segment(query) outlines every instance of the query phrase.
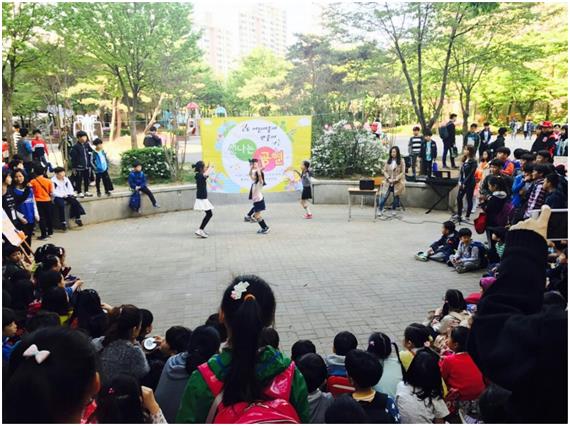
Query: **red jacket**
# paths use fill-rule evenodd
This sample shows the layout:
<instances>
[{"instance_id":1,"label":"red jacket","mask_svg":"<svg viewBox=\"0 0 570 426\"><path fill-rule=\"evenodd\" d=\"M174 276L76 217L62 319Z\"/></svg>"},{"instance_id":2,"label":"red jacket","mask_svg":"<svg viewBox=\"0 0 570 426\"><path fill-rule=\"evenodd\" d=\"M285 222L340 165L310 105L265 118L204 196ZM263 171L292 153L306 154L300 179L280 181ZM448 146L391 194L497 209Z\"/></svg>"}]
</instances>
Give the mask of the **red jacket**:
<instances>
[{"instance_id":1,"label":"red jacket","mask_svg":"<svg viewBox=\"0 0 570 426\"><path fill-rule=\"evenodd\" d=\"M442 377L449 389L457 389L460 396L459 400L476 400L485 389L485 386L482 374L467 351L447 356L442 358L440 362L440 368Z\"/></svg>"},{"instance_id":2,"label":"red jacket","mask_svg":"<svg viewBox=\"0 0 570 426\"><path fill-rule=\"evenodd\" d=\"M48 146L46 142L42 139L35 139L35 138L31 140L32 150L36 150L35 149L36 146L40 146L44 148L46 156L47 154L48 156Z\"/></svg>"}]
</instances>

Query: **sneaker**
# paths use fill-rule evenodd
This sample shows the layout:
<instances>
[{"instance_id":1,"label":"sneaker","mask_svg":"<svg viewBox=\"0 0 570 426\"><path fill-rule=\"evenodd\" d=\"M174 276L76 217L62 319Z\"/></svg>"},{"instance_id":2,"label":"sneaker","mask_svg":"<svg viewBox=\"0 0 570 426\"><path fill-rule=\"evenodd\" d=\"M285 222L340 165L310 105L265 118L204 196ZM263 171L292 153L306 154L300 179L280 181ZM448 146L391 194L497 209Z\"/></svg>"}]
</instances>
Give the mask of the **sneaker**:
<instances>
[{"instance_id":1,"label":"sneaker","mask_svg":"<svg viewBox=\"0 0 570 426\"><path fill-rule=\"evenodd\" d=\"M153 206L153 207L158 209L159 207L160 209L160 205L158 203Z\"/></svg>"},{"instance_id":2,"label":"sneaker","mask_svg":"<svg viewBox=\"0 0 570 426\"><path fill-rule=\"evenodd\" d=\"M82 220L80 219L76 219L75 222L78 226L82 227L83 225Z\"/></svg>"},{"instance_id":3,"label":"sneaker","mask_svg":"<svg viewBox=\"0 0 570 426\"><path fill-rule=\"evenodd\" d=\"M53 235L53 231L49 232L48 233L48 237L54 236Z\"/></svg>"},{"instance_id":4,"label":"sneaker","mask_svg":"<svg viewBox=\"0 0 570 426\"><path fill-rule=\"evenodd\" d=\"M269 233L270 228L268 227L261 229L256 232L259 234L265 234Z\"/></svg>"},{"instance_id":5,"label":"sneaker","mask_svg":"<svg viewBox=\"0 0 570 426\"><path fill-rule=\"evenodd\" d=\"M48 238L47 234L46 236L41 236L36 239L39 241L44 241L48 239Z\"/></svg>"},{"instance_id":6,"label":"sneaker","mask_svg":"<svg viewBox=\"0 0 570 426\"><path fill-rule=\"evenodd\" d=\"M107 197L109 197L113 194L111 192L106 192Z\"/></svg>"},{"instance_id":7,"label":"sneaker","mask_svg":"<svg viewBox=\"0 0 570 426\"><path fill-rule=\"evenodd\" d=\"M378 209L378 216L380 217L384 216L384 209Z\"/></svg>"},{"instance_id":8,"label":"sneaker","mask_svg":"<svg viewBox=\"0 0 570 426\"><path fill-rule=\"evenodd\" d=\"M252 221L252 217L250 216L244 216L244 222L250 222Z\"/></svg>"},{"instance_id":9,"label":"sneaker","mask_svg":"<svg viewBox=\"0 0 570 426\"><path fill-rule=\"evenodd\" d=\"M200 237L203 238L208 238L208 236L203 230L199 229L195 231L195 234Z\"/></svg>"},{"instance_id":10,"label":"sneaker","mask_svg":"<svg viewBox=\"0 0 570 426\"><path fill-rule=\"evenodd\" d=\"M419 252L415 255L415 259L421 261L427 262L429 260L427 256L423 252Z\"/></svg>"},{"instance_id":11,"label":"sneaker","mask_svg":"<svg viewBox=\"0 0 570 426\"><path fill-rule=\"evenodd\" d=\"M80 198L84 198L85 196L85 194L81 192L80 192L76 195Z\"/></svg>"},{"instance_id":12,"label":"sneaker","mask_svg":"<svg viewBox=\"0 0 570 426\"><path fill-rule=\"evenodd\" d=\"M311 214L305 214L304 217L306 219L312 219L313 215Z\"/></svg>"},{"instance_id":13,"label":"sneaker","mask_svg":"<svg viewBox=\"0 0 570 426\"><path fill-rule=\"evenodd\" d=\"M93 197L93 194L89 193L90 192L85 192L84 196L85 195L87 197Z\"/></svg>"},{"instance_id":14,"label":"sneaker","mask_svg":"<svg viewBox=\"0 0 570 426\"><path fill-rule=\"evenodd\" d=\"M62 222L61 225L62 232L63 230L64 232L67 231L67 224L66 222Z\"/></svg>"},{"instance_id":15,"label":"sneaker","mask_svg":"<svg viewBox=\"0 0 570 426\"><path fill-rule=\"evenodd\" d=\"M101 197L101 192L97 192L97 197Z\"/></svg>"}]
</instances>

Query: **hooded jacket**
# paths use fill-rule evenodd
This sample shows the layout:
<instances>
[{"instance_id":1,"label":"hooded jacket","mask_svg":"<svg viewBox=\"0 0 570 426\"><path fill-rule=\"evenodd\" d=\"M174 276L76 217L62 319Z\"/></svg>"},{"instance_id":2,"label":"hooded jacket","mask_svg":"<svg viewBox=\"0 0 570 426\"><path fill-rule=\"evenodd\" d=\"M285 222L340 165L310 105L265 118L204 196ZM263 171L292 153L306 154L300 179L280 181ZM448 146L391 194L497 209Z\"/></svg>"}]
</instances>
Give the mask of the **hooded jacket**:
<instances>
[{"instance_id":1,"label":"hooded jacket","mask_svg":"<svg viewBox=\"0 0 570 426\"><path fill-rule=\"evenodd\" d=\"M71 149L70 153L72 168L79 170L88 170L91 166L91 158L93 150L92 149L88 142L83 143L77 142Z\"/></svg>"},{"instance_id":2,"label":"hooded jacket","mask_svg":"<svg viewBox=\"0 0 570 426\"><path fill-rule=\"evenodd\" d=\"M327 367L327 371L329 376L339 376L346 377L347 375L345 364L345 356L335 354L331 354L325 357L325 362Z\"/></svg>"},{"instance_id":3,"label":"hooded jacket","mask_svg":"<svg viewBox=\"0 0 570 426\"><path fill-rule=\"evenodd\" d=\"M485 206L484 210L487 215L487 227L501 225L499 226L504 226L504 224L497 223L498 216L502 211L505 204L508 200L507 193L504 191L494 191L491 195Z\"/></svg>"},{"instance_id":4,"label":"hooded jacket","mask_svg":"<svg viewBox=\"0 0 570 426\"><path fill-rule=\"evenodd\" d=\"M194 371L187 383L176 418L176 423L204 423L207 418L208 412L214 400L214 397L199 371ZM263 383L268 383L276 376L285 370L290 365L291 360L285 357L277 350L268 346L261 350L256 367L256 378ZM308 396L305 379L296 367L289 401L296 410L302 423L308 423L310 419L309 413ZM223 382L232 359L232 353L230 348L226 348L219 354L212 357L208 362L208 366L219 380Z\"/></svg>"},{"instance_id":5,"label":"hooded jacket","mask_svg":"<svg viewBox=\"0 0 570 426\"><path fill-rule=\"evenodd\" d=\"M173 423L175 422L180 403L190 375L186 369L186 363L188 355L187 351L173 356L168 359L162 372L155 394L156 400L161 408L168 423Z\"/></svg>"}]
</instances>

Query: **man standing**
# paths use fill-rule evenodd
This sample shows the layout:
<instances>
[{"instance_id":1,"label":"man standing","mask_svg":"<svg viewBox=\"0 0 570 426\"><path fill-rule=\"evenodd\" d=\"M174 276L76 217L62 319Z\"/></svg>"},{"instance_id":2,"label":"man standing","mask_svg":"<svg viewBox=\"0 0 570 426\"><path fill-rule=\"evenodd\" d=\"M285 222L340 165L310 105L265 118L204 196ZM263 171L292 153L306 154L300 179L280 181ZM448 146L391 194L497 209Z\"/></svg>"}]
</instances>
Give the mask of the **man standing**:
<instances>
[{"instance_id":1,"label":"man standing","mask_svg":"<svg viewBox=\"0 0 570 426\"><path fill-rule=\"evenodd\" d=\"M440 127L439 132L443 142L444 148L442 158L443 167L447 169L446 160L448 151L450 155L451 167L456 170L455 160L454 158L455 156L454 152L455 144L455 122L458 114L453 113L450 114L448 123L445 125Z\"/></svg>"},{"instance_id":2,"label":"man standing","mask_svg":"<svg viewBox=\"0 0 570 426\"><path fill-rule=\"evenodd\" d=\"M31 175L33 161L32 154L33 151L31 142L28 138L28 130L25 128L19 128L19 137L16 143L16 149L17 153L22 159L24 163L24 167L29 177L30 173Z\"/></svg>"},{"instance_id":3,"label":"man standing","mask_svg":"<svg viewBox=\"0 0 570 426\"><path fill-rule=\"evenodd\" d=\"M517 131L518 129L518 123L514 117L513 117L510 122L511 136L511 140L515 140Z\"/></svg>"},{"instance_id":4,"label":"man standing","mask_svg":"<svg viewBox=\"0 0 570 426\"><path fill-rule=\"evenodd\" d=\"M531 148L531 153L536 153L542 150L546 150L550 152L551 156L553 156L556 145L556 141L553 132L553 127L552 122L548 121L544 121L541 127L542 131L540 133L537 137Z\"/></svg>"},{"instance_id":5,"label":"man standing","mask_svg":"<svg viewBox=\"0 0 570 426\"><path fill-rule=\"evenodd\" d=\"M144 138L143 145L146 147L161 147L162 145L162 139L158 136L156 127L151 125L150 129L150 133Z\"/></svg>"},{"instance_id":6,"label":"man standing","mask_svg":"<svg viewBox=\"0 0 570 426\"><path fill-rule=\"evenodd\" d=\"M73 169L75 188L80 198L93 196L94 195L88 192L90 180L90 171L92 159L92 149L88 142L88 137L86 131L79 131L76 135L77 141L70 151L72 170ZM82 192L82 182L84 187L85 192Z\"/></svg>"},{"instance_id":7,"label":"man standing","mask_svg":"<svg viewBox=\"0 0 570 426\"><path fill-rule=\"evenodd\" d=\"M482 153L483 152L489 149L488 146L491 140L492 134L492 132L490 128L490 123L485 121L484 125L484 129L479 133L480 137L479 153L479 157L481 157Z\"/></svg>"},{"instance_id":8,"label":"man standing","mask_svg":"<svg viewBox=\"0 0 570 426\"><path fill-rule=\"evenodd\" d=\"M533 123L528 117L523 125L523 129L524 137L525 140L529 139L530 140L532 136L532 134L534 130L534 125Z\"/></svg>"},{"instance_id":9,"label":"man standing","mask_svg":"<svg viewBox=\"0 0 570 426\"><path fill-rule=\"evenodd\" d=\"M420 127L416 126L413 129L413 135L410 139L408 145L408 154L411 160L411 166L414 179L416 174L417 161L421 151L423 143L423 137L420 133Z\"/></svg>"},{"instance_id":10,"label":"man standing","mask_svg":"<svg viewBox=\"0 0 570 426\"><path fill-rule=\"evenodd\" d=\"M477 134L477 127L478 127L476 123L472 123L470 126L470 131L464 136L463 147L468 146L473 146L476 152L478 151L480 144L480 136L478 132Z\"/></svg>"}]
</instances>

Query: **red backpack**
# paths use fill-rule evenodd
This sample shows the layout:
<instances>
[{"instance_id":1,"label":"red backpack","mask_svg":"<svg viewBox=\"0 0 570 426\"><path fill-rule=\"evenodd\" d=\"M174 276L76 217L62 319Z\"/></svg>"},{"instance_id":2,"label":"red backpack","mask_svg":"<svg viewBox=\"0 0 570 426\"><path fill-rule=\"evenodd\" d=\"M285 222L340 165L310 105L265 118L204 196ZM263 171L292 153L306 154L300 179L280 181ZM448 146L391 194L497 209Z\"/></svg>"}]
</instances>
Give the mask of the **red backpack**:
<instances>
[{"instance_id":1,"label":"red backpack","mask_svg":"<svg viewBox=\"0 0 570 426\"><path fill-rule=\"evenodd\" d=\"M246 402L240 402L227 407L222 403L223 395L223 383L216 376L207 363L202 364L197 368L215 398L209 411L206 423L227 424L247 424L266 423L297 424L301 423L296 410L289 401L296 365L292 362L282 373L278 374L263 392L267 399L250 403Z\"/></svg>"}]
</instances>

